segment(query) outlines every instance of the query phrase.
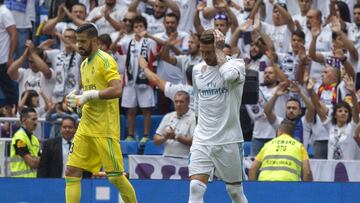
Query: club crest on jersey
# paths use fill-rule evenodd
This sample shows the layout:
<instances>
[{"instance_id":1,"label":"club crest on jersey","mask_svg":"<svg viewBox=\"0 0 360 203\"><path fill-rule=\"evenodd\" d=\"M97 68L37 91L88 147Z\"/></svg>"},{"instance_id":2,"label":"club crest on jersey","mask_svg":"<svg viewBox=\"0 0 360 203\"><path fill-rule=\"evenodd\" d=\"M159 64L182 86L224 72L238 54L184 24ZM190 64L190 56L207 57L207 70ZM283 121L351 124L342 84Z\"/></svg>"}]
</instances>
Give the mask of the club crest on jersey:
<instances>
[{"instance_id":1,"label":"club crest on jersey","mask_svg":"<svg viewBox=\"0 0 360 203\"><path fill-rule=\"evenodd\" d=\"M201 69L201 73L204 73L206 71L207 67L207 65L204 65Z\"/></svg>"}]
</instances>

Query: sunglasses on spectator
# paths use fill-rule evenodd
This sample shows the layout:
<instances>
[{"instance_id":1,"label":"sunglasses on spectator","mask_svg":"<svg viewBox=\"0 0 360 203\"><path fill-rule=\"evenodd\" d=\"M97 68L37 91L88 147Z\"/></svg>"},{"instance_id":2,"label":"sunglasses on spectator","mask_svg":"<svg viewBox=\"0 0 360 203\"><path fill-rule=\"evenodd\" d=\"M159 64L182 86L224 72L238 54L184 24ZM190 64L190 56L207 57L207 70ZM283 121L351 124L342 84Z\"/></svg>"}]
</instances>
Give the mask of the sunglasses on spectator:
<instances>
[{"instance_id":1,"label":"sunglasses on spectator","mask_svg":"<svg viewBox=\"0 0 360 203\"><path fill-rule=\"evenodd\" d=\"M217 14L214 18L214 20L223 20L228 21L228 17L224 14L221 13Z\"/></svg>"}]
</instances>

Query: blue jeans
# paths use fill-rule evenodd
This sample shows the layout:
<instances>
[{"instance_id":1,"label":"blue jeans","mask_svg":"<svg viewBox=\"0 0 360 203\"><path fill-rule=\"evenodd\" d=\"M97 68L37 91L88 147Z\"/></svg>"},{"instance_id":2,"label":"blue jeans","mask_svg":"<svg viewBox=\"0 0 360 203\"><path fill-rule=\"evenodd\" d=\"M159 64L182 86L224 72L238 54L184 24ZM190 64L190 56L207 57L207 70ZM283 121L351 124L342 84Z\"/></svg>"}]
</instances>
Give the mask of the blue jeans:
<instances>
[{"instance_id":1,"label":"blue jeans","mask_svg":"<svg viewBox=\"0 0 360 203\"><path fill-rule=\"evenodd\" d=\"M271 140L272 139L265 139L253 138L252 141L251 156L255 156L259 153L261 149L264 145L267 142Z\"/></svg>"},{"instance_id":2,"label":"blue jeans","mask_svg":"<svg viewBox=\"0 0 360 203\"><path fill-rule=\"evenodd\" d=\"M17 41L17 45L16 50L14 54L14 56L15 60L19 58L23 53L24 52L26 47L25 44L26 40L31 39L32 39L30 35L31 31L31 28L20 28L22 29L17 29L17 37L18 37Z\"/></svg>"},{"instance_id":3,"label":"blue jeans","mask_svg":"<svg viewBox=\"0 0 360 203\"><path fill-rule=\"evenodd\" d=\"M10 105L16 104L17 106L18 100L18 87L16 82L10 79L10 78L7 73L7 70L6 63L2 64L0 64L0 89L1 89L4 96L4 101L0 102L3 104Z\"/></svg>"}]
</instances>

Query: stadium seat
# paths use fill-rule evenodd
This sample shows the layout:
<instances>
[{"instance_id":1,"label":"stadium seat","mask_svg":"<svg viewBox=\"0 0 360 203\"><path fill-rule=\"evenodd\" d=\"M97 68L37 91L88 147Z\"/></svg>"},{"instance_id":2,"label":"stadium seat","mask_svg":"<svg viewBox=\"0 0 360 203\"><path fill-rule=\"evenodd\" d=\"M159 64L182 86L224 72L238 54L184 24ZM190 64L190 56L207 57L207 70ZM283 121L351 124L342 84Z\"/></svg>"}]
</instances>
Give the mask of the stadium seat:
<instances>
[{"instance_id":1,"label":"stadium seat","mask_svg":"<svg viewBox=\"0 0 360 203\"><path fill-rule=\"evenodd\" d=\"M122 152L123 155L126 156L130 154L138 154L138 147L139 145L137 141L122 141L121 139L120 144Z\"/></svg>"},{"instance_id":2,"label":"stadium seat","mask_svg":"<svg viewBox=\"0 0 360 203\"><path fill-rule=\"evenodd\" d=\"M251 154L251 145L252 145L251 141L245 141L244 144L244 156L250 156Z\"/></svg>"},{"instance_id":3,"label":"stadium seat","mask_svg":"<svg viewBox=\"0 0 360 203\"><path fill-rule=\"evenodd\" d=\"M127 121L125 116L124 115L120 115L120 139L123 140L125 139L126 135Z\"/></svg>"},{"instance_id":4,"label":"stadium seat","mask_svg":"<svg viewBox=\"0 0 360 203\"><path fill-rule=\"evenodd\" d=\"M42 125L44 136L43 134L44 138L45 138L47 139L51 137L52 126L53 126L51 123L45 122L40 125ZM54 134L53 136L55 136Z\"/></svg>"},{"instance_id":5,"label":"stadium seat","mask_svg":"<svg viewBox=\"0 0 360 203\"><path fill-rule=\"evenodd\" d=\"M145 145L144 154L147 155L162 155L164 150L164 148L163 144L159 146L155 145L153 141L154 140L152 140L148 141Z\"/></svg>"},{"instance_id":6,"label":"stadium seat","mask_svg":"<svg viewBox=\"0 0 360 203\"><path fill-rule=\"evenodd\" d=\"M136 118L135 135L139 140L143 137L144 133L144 119L143 115L137 115ZM152 115L151 118L151 123L150 136L149 134L151 140L152 139L163 117L162 115Z\"/></svg>"}]
</instances>

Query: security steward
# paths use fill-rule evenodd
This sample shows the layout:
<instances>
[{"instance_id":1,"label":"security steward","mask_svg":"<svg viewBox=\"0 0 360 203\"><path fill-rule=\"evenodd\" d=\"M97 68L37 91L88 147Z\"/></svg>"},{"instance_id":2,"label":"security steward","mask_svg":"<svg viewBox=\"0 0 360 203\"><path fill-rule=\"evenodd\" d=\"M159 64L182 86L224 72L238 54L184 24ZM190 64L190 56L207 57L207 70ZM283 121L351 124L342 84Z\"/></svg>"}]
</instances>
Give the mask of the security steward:
<instances>
[{"instance_id":1,"label":"security steward","mask_svg":"<svg viewBox=\"0 0 360 203\"><path fill-rule=\"evenodd\" d=\"M10 155L11 159L10 166L11 173L11 177L17 177L36 178L36 170L39 164L39 158L40 144L38 139L33 133L37 126L37 114L34 108L24 108L20 114L21 127L15 134L12 140L11 145L11 150Z\"/></svg>"},{"instance_id":2,"label":"security steward","mask_svg":"<svg viewBox=\"0 0 360 203\"><path fill-rule=\"evenodd\" d=\"M249 172L249 180L270 181L312 181L312 173L310 167L308 154L303 145L295 139L292 136L295 129L295 122L285 119L280 125L277 131L277 137L266 143L256 157L253 163ZM259 168L260 170L259 176L257 177L258 172Z\"/></svg>"}]
</instances>

